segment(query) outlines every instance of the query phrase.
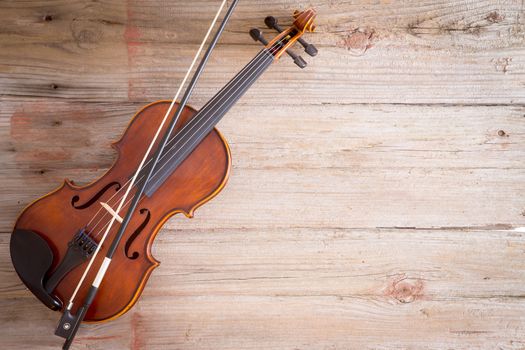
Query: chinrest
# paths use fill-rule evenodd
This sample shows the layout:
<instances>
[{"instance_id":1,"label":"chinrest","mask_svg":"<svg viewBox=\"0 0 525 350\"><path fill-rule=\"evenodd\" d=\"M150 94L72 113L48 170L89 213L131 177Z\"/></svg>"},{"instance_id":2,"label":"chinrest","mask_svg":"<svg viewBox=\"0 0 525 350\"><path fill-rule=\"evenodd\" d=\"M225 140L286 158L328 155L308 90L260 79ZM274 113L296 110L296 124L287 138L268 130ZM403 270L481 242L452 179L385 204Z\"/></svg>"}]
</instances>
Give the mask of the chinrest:
<instances>
[{"instance_id":1,"label":"chinrest","mask_svg":"<svg viewBox=\"0 0 525 350\"><path fill-rule=\"evenodd\" d=\"M61 300L46 291L44 285L44 279L52 264L54 255L47 242L39 235L33 231L21 229L15 229L11 237L10 244L10 250L12 262L19 277L35 296L48 307L53 310L58 310L62 309L63 304Z\"/></svg>"}]
</instances>

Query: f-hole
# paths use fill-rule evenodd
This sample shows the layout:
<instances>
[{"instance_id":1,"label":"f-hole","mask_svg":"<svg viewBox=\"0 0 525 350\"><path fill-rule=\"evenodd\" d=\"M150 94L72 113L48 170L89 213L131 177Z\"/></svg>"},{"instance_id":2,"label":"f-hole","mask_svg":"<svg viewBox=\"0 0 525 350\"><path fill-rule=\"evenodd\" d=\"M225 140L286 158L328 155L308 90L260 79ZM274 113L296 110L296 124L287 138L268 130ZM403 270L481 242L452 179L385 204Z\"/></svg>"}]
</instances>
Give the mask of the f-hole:
<instances>
[{"instance_id":1,"label":"f-hole","mask_svg":"<svg viewBox=\"0 0 525 350\"><path fill-rule=\"evenodd\" d=\"M94 203L106 192L112 187L115 186L115 191L118 191L121 187L120 183L118 182L112 182L108 184L98 192L90 199L85 203L81 205L76 204L80 200L80 196L76 195L72 198L71 203L72 206L77 209L84 209L89 207Z\"/></svg>"},{"instance_id":2,"label":"f-hole","mask_svg":"<svg viewBox=\"0 0 525 350\"><path fill-rule=\"evenodd\" d=\"M142 216L144 213L148 213L147 214L144 220L141 224L133 233L126 242L125 247L125 253L128 258L132 260L134 260L138 258L140 254L136 251L131 254L129 253L130 247L146 226L148 223L150 219L150 212L148 209L144 208L139 211Z\"/></svg>"}]
</instances>

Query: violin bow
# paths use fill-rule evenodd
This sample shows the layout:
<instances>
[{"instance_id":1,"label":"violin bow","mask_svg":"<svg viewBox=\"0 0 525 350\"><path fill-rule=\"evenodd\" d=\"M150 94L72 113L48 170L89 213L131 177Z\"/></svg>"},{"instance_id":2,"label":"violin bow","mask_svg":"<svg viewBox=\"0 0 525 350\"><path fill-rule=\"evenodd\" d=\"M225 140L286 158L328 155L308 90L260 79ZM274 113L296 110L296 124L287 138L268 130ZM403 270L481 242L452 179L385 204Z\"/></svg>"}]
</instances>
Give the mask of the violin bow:
<instances>
[{"instance_id":1,"label":"violin bow","mask_svg":"<svg viewBox=\"0 0 525 350\"><path fill-rule=\"evenodd\" d=\"M184 78L144 156L138 169L131 181L131 184L122 199L96 249L65 309L55 332L56 335L66 339L63 346L64 350L68 350L73 341L78 329L97 293L99 287L110 264L117 247L120 242L141 197L170 137L189 99L198 80L208 61L211 54L217 43L239 0L234 0L228 9L222 21L199 64L177 108L173 118L168 125L167 130L160 141L160 145L152 157L153 163L146 175L146 179L142 182L134 196L126 215L121 219L118 215L124 204L129 193L152 149L177 100L180 93L188 78L190 73L202 51L215 24L227 1L223 0ZM76 315L71 312L77 294L109 232L115 221L122 221L118 231L111 243L104 259L81 306L77 311Z\"/></svg>"}]
</instances>

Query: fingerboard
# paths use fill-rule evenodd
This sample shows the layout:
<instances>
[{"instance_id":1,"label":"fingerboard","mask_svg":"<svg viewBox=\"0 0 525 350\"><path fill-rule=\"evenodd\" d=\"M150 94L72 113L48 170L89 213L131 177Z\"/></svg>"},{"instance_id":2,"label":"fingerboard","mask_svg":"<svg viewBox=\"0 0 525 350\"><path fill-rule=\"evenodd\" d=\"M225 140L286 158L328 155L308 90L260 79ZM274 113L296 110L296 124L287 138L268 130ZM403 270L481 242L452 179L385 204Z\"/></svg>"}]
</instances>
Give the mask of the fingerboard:
<instances>
[{"instance_id":1,"label":"fingerboard","mask_svg":"<svg viewBox=\"0 0 525 350\"><path fill-rule=\"evenodd\" d=\"M263 49L226 85L208 102L195 115L181 130L171 137L168 144L155 168L155 170L146 187L144 192L146 196L150 197L164 182L173 172L191 153L199 144L213 129L222 118L266 70L274 60L273 56L267 49ZM141 173L138 178L141 178L142 173L146 173L148 166L141 171Z\"/></svg>"}]
</instances>

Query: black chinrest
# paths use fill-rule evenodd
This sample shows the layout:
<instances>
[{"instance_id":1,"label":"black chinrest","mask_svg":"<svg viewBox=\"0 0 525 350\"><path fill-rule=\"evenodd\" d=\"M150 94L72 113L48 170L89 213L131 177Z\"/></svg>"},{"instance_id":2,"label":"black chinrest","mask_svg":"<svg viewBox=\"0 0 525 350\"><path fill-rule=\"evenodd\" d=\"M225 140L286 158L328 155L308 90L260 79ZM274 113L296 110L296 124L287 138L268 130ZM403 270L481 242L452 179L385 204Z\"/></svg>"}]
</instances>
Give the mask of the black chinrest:
<instances>
[{"instance_id":1,"label":"black chinrest","mask_svg":"<svg viewBox=\"0 0 525 350\"><path fill-rule=\"evenodd\" d=\"M16 271L20 278L35 296L48 307L53 310L58 310L62 309L63 304L61 300L55 296L47 292L44 287L44 279L52 264L54 256L52 251L47 242L39 235L33 231L20 229L15 229L11 237L10 246L11 258Z\"/></svg>"}]
</instances>

